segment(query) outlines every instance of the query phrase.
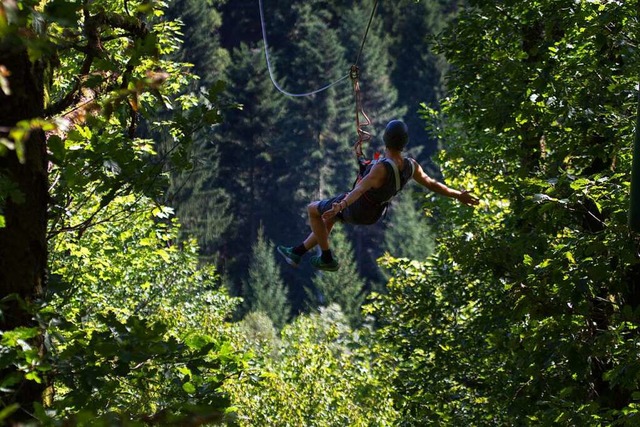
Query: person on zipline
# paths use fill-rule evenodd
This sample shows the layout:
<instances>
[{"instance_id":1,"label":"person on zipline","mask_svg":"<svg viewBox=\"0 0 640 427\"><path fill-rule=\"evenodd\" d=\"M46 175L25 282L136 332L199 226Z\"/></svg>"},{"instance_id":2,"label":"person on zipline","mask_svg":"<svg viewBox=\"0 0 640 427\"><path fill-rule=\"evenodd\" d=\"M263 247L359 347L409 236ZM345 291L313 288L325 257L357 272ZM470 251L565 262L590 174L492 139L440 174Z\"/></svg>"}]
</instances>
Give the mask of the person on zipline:
<instances>
[{"instance_id":1,"label":"person on zipline","mask_svg":"<svg viewBox=\"0 0 640 427\"><path fill-rule=\"evenodd\" d=\"M389 202L404 186L412 178L424 187L441 195L457 199L462 203L469 206L476 206L480 201L466 190L460 191L452 189L428 176L416 160L401 155L408 141L408 130L406 124L399 120L392 120L387 125L383 134L383 140L385 144L385 156L364 170L352 191L328 199L312 202L307 206L311 232L307 238L296 247L277 246L277 250L291 266L297 266L305 253L317 245L322 249L321 255L311 257L311 264L318 269L328 271L338 271L339 263L332 255L329 245L329 235L336 221L359 225L369 225L378 221L383 214Z\"/></svg>"}]
</instances>

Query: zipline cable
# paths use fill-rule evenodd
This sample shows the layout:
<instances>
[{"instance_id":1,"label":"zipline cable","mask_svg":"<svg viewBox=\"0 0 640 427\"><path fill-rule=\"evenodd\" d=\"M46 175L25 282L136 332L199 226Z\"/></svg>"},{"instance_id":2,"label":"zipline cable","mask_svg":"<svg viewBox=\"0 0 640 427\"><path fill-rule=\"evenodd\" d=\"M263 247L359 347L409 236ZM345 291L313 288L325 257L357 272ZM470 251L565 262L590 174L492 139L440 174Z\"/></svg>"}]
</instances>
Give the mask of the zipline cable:
<instances>
[{"instance_id":1,"label":"zipline cable","mask_svg":"<svg viewBox=\"0 0 640 427\"><path fill-rule=\"evenodd\" d=\"M275 88L285 95L293 97L303 97L313 95L328 89L336 85L350 77L351 73L346 74L335 81L313 91L302 93L292 93L285 90L277 83L273 74L273 70L268 50L268 46L262 0L259 0L259 8L262 34L267 65L269 76ZM379 0L376 0L358 53L354 66L358 63L363 50L368 32Z\"/></svg>"},{"instance_id":2,"label":"zipline cable","mask_svg":"<svg viewBox=\"0 0 640 427\"><path fill-rule=\"evenodd\" d=\"M378 0L375 0L374 6L373 6L369 20L366 28L360 48L354 64L357 67L360 58L363 50L368 33L375 13L378 4Z\"/></svg>"},{"instance_id":3,"label":"zipline cable","mask_svg":"<svg viewBox=\"0 0 640 427\"><path fill-rule=\"evenodd\" d=\"M310 92L302 93L292 93L285 90L279 86L275 79L273 75L272 67L268 51L268 45L265 26L263 9L262 0L259 0L259 6L261 23L262 33L265 51L265 56L268 70L271 81L278 91L288 96L295 97L303 97L312 95L330 88L335 85L348 78L349 74L345 75L339 79L325 86Z\"/></svg>"}]
</instances>

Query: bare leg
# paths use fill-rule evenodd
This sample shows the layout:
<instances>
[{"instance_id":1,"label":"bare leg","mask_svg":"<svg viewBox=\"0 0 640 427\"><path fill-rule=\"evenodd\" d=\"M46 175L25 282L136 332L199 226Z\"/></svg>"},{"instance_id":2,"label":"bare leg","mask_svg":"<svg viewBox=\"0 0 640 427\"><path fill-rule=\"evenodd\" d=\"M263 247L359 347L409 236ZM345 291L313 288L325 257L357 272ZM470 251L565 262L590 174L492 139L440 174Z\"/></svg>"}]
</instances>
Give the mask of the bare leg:
<instances>
[{"instance_id":1,"label":"bare leg","mask_svg":"<svg viewBox=\"0 0 640 427\"><path fill-rule=\"evenodd\" d=\"M308 236L303 242L304 246L307 250L311 250L312 249L318 244L318 240L313 232L311 232ZM325 221L325 224L327 228L327 233L330 234L332 228L335 223L335 221Z\"/></svg>"},{"instance_id":2,"label":"bare leg","mask_svg":"<svg viewBox=\"0 0 640 427\"><path fill-rule=\"evenodd\" d=\"M328 237L335 223L334 219L324 221L318 209L318 202L312 202L308 207L309 222L312 231L303 243L306 249L311 249L319 243L321 250L327 250L329 247Z\"/></svg>"}]
</instances>

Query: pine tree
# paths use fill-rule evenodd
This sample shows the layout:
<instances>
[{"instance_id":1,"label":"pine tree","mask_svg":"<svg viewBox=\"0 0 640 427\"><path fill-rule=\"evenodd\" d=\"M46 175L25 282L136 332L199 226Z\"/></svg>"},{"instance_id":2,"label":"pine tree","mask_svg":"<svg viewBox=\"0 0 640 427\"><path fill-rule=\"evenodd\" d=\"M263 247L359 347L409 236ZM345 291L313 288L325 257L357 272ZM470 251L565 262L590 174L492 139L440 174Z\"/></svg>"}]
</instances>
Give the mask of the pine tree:
<instances>
[{"instance_id":1,"label":"pine tree","mask_svg":"<svg viewBox=\"0 0 640 427\"><path fill-rule=\"evenodd\" d=\"M280 271L274 257L274 245L264 237L264 229L259 227L257 239L252 248L252 257L249 267L248 278L245 282L245 308L247 312L263 312L267 314L278 329L282 328L290 317L290 307L287 296L287 291L282 279Z\"/></svg>"},{"instance_id":2,"label":"pine tree","mask_svg":"<svg viewBox=\"0 0 640 427\"><path fill-rule=\"evenodd\" d=\"M261 28L258 10L258 2L255 0L233 0L226 2L220 9L222 13L223 21L220 29L221 39L223 46L230 51L239 47L242 43L250 45L257 43L262 40ZM270 1L265 1L264 8L268 23L272 22L271 17L275 8ZM273 36L269 33L269 41L272 42Z\"/></svg>"},{"instance_id":3,"label":"pine tree","mask_svg":"<svg viewBox=\"0 0 640 427\"><path fill-rule=\"evenodd\" d=\"M233 62L246 61L250 66L237 68L235 63L228 71L234 100L244 105L243 110L236 113L236 120L229 115L216 140L220 142L224 172L220 182L233 196L233 210L235 219L226 235L226 257L234 259L231 276L237 278L240 267L248 263L247 236L253 240L258 222L264 222L272 240L290 244L308 231L305 207L310 201L350 189L357 171L351 147L356 140L353 89L348 79L325 91L308 97L292 98L275 91L264 66L264 56L257 5L240 0L227 3L224 7L223 41L226 47L240 46L242 40L260 41L255 49L237 48ZM265 21L271 59L277 82L286 90L292 92L306 92L321 87L346 75L360 47L372 5L363 1L340 3L317 0L294 2L287 0L274 0L264 4ZM380 146L379 135L388 120L396 117L405 118L406 104L392 85L391 73L397 65L390 55L390 33L378 11L374 19L359 61L364 107L375 123L369 130L376 137L366 148L368 156ZM373 227L351 229L358 263L370 280L380 279L374 262L382 253L384 222ZM308 272L304 269L284 271L288 281L307 281L303 276ZM256 165L258 181L254 186L248 185L252 160ZM265 90L248 97L236 96L263 86ZM271 121L272 125L263 127L267 132L257 131L256 126ZM252 136L269 134L268 142Z\"/></svg>"},{"instance_id":4,"label":"pine tree","mask_svg":"<svg viewBox=\"0 0 640 427\"><path fill-rule=\"evenodd\" d=\"M229 193L225 188L216 186L220 172L219 161L219 150L211 144L213 129L204 129L194 136L191 148L187 155L191 168L178 174L170 172L170 184L165 202L175 207L182 224L181 238L197 237L202 260L215 261L222 246L220 238L231 222ZM193 67L190 71L199 76L198 86L209 88L222 76L225 69L229 64L229 53L222 47L218 30L222 23L219 9L227 0L174 0L167 11L168 16L181 20L184 43L174 56L176 60L192 63ZM171 144L163 140L161 150L172 150L166 146ZM155 137L156 141L170 138Z\"/></svg>"},{"instance_id":5,"label":"pine tree","mask_svg":"<svg viewBox=\"0 0 640 427\"><path fill-rule=\"evenodd\" d=\"M406 258L418 260L423 260L433 252L435 245L433 235L421 208L418 207L414 198L415 194L408 187L395 199L389 214L392 220L385 230L383 249L394 257L399 258Z\"/></svg>"},{"instance_id":6,"label":"pine tree","mask_svg":"<svg viewBox=\"0 0 640 427\"><path fill-rule=\"evenodd\" d=\"M333 182L333 173L353 166L351 154L344 156L351 144L344 133L350 120L351 93L347 81L329 89L309 97L289 98L289 113L282 127L285 136L283 150L287 160L296 168L283 171L283 180L294 187L298 187L291 202L299 206L304 205L314 198L327 196L336 190ZM316 89L337 80L347 74L349 67L344 59L344 48L340 42L336 30L330 27L331 16L324 11L314 10L312 3L297 3L292 8L295 20L289 26L288 44L278 51L279 63L287 66L280 73L285 88L292 92L305 92Z\"/></svg>"},{"instance_id":7,"label":"pine tree","mask_svg":"<svg viewBox=\"0 0 640 427\"><path fill-rule=\"evenodd\" d=\"M349 189L355 174L355 167L351 150L354 135L352 114L353 98L351 87L348 80L343 80L332 88L308 97L286 98L286 113L279 127L282 131L276 158L277 191L274 195L278 215L274 216L271 230L275 231L273 238L283 242L295 243L309 231L305 206L310 202ZM281 86L292 92L306 92L320 88L345 76L350 69L345 59L345 52L336 29L331 26L333 18L328 10L322 9L317 1L300 2L282 7L271 22L273 40L271 52L278 60L276 66ZM305 265L302 269L285 271L289 281L299 283L292 292L302 300L307 296L297 291L310 284L309 273ZM278 40L287 40L279 44Z\"/></svg>"},{"instance_id":8,"label":"pine tree","mask_svg":"<svg viewBox=\"0 0 640 427\"><path fill-rule=\"evenodd\" d=\"M273 212L281 212L278 208L278 176L275 171L274 160L277 155L277 143L280 132L278 121L282 115L284 98L276 95L268 75L263 54L258 48L242 45L232 52L233 64L227 71L227 78L229 82L228 96L242 108L226 111L224 124L220 126L213 139L219 150L221 156L220 175L215 185L225 188L231 195L231 210L234 220L225 236L225 247L223 256L234 260L229 267L235 277L248 264L250 253L247 247L247 241L252 241L256 238L260 223L265 223L268 229L273 229Z\"/></svg>"},{"instance_id":9,"label":"pine tree","mask_svg":"<svg viewBox=\"0 0 640 427\"><path fill-rule=\"evenodd\" d=\"M345 46L350 60L355 61L358 52L362 49L358 64L360 71L360 82L363 106L373 123L372 127L367 130L373 134L376 140L372 141L373 146L363 148L379 149L379 134L389 120L396 118L403 118L407 110L406 106L399 103L398 90L392 85L391 76L393 69L393 60L389 51L391 40L389 36L385 33L380 19L374 19L371 24L364 45L362 45L363 38L368 22L366 13L369 2L358 1L352 8L345 12L341 28L340 39Z\"/></svg>"},{"instance_id":10,"label":"pine tree","mask_svg":"<svg viewBox=\"0 0 640 427\"><path fill-rule=\"evenodd\" d=\"M340 268L338 273L327 273L319 272L312 281L317 293L309 292L311 299L315 304L326 307L334 303L339 305L353 327L357 327L361 322L361 307L365 297L365 283L358 273L351 245L347 239L342 227L338 222L331 235L332 249L334 256L340 261Z\"/></svg>"},{"instance_id":11,"label":"pine tree","mask_svg":"<svg viewBox=\"0 0 640 427\"><path fill-rule=\"evenodd\" d=\"M202 259L215 263L223 242L221 238L231 224L233 218L230 212L231 197L225 189L215 185L219 174L219 158L218 149L209 142L200 140L194 144L192 159L193 167L189 170L176 174L172 174L171 184L168 192L170 199L168 203L175 207L182 225L180 237L184 239L196 237Z\"/></svg>"},{"instance_id":12,"label":"pine tree","mask_svg":"<svg viewBox=\"0 0 640 427\"><path fill-rule=\"evenodd\" d=\"M279 93L275 94L285 100L285 113L279 123L273 162L275 178L272 184L274 191L270 200L272 213L269 224L270 237L279 242L295 244L309 231L306 210L307 203L348 189L356 173L351 148L354 133L352 112L353 98L351 87L348 80L344 80L327 90L307 97L287 97ZM265 10L271 55L279 84L289 92L307 92L320 88L345 76L349 70L349 65L345 60L345 52L336 29L331 26L333 18L327 10L321 8L318 1L288 3L276 9L273 17L268 19L269 11ZM285 274L288 282L300 284L292 289L292 295L297 307L302 308L306 295L302 291L304 286L310 284L310 274L306 264L300 269L286 269Z\"/></svg>"},{"instance_id":13,"label":"pine tree","mask_svg":"<svg viewBox=\"0 0 640 427\"><path fill-rule=\"evenodd\" d=\"M220 38L219 29L222 24L222 16L220 10L227 0L173 0L167 12L168 16L172 19L180 19L183 24L184 43L175 59L181 62L193 63L193 73L200 77L204 86L208 87L221 77L230 60L228 51L222 47Z\"/></svg>"},{"instance_id":14,"label":"pine tree","mask_svg":"<svg viewBox=\"0 0 640 427\"><path fill-rule=\"evenodd\" d=\"M406 2L401 8L394 4L381 3L379 14L384 21L386 30L394 36L390 49L393 60L392 82L394 87L398 90L400 102L407 108L407 115L403 118L409 127L412 147L423 147L423 152L418 154L425 159L437 150L437 142L426 133L424 124L418 113L421 104L425 103L431 107L437 107L444 92L444 82L443 77L446 67L444 61L432 51L429 45L429 37L440 32L448 20L452 1L428 2Z\"/></svg>"}]
</instances>

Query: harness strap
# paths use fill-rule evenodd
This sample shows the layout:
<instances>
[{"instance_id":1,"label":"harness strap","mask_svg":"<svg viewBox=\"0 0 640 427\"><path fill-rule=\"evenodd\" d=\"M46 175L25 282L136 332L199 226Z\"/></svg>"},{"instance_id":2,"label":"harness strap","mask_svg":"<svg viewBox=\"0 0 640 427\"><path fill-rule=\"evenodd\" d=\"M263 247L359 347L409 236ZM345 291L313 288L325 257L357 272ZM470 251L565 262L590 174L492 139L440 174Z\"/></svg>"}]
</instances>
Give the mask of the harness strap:
<instances>
[{"instance_id":1,"label":"harness strap","mask_svg":"<svg viewBox=\"0 0 640 427\"><path fill-rule=\"evenodd\" d=\"M363 197L372 203L384 205L388 203L402 188L402 184L399 170L394 161L388 158L381 158L383 159L371 161L359 159L359 164L360 170L352 187L353 189L363 177L363 175L369 166L371 166L379 162L384 162L390 165L394 173L395 189L395 193L385 201L379 202L375 202L369 197L368 197L366 191L363 195ZM412 158L406 158L409 162L411 166L411 173L410 177L412 177L415 171L415 164Z\"/></svg>"},{"instance_id":2,"label":"harness strap","mask_svg":"<svg viewBox=\"0 0 640 427\"><path fill-rule=\"evenodd\" d=\"M390 196L387 200L379 203L385 206L385 211L388 205L391 200L401 189L401 183L400 174L397 166L393 160L384 157L381 161L382 161L390 165L394 173L395 185L395 190L394 194Z\"/></svg>"},{"instance_id":3,"label":"harness strap","mask_svg":"<svg viewBox=\"0 0 640 427\"><path fill-rule=\"evenodd\" d=\"M395 189L396 193L400 191L401 187L401 183L399 170L397 166L393 160L386 158L385 157L384 161L391 165L392 168L394 173L395 181Z\"/></svg>"}]
</instances>

